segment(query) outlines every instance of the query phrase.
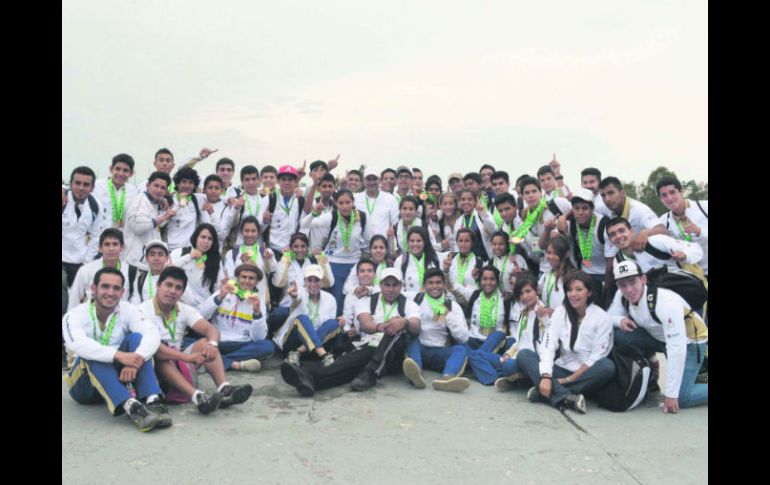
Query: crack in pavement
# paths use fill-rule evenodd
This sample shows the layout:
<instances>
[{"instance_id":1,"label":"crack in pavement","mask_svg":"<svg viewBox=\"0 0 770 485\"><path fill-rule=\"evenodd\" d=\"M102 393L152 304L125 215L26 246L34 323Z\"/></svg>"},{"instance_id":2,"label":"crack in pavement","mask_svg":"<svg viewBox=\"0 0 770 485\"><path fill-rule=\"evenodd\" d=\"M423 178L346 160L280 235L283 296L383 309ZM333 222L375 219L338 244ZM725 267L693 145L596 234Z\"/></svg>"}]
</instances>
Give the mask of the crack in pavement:
<instances>
[{"instance_id":1,"label":"crack in pavement","mask_svg":"<svg viewBox=\"0 0 770 485\"><path fill-rule=\"evenodd\" d=\"M562 411L560 413L566 420L569 423L581 432L593 439L597 445L612 461L615 464L625 471L635 482L641 485L645 484L633 471L620 461L616 453L607 450L601 441L581 426L570 416L566 412Z\"/></svg>"}]
</instances>

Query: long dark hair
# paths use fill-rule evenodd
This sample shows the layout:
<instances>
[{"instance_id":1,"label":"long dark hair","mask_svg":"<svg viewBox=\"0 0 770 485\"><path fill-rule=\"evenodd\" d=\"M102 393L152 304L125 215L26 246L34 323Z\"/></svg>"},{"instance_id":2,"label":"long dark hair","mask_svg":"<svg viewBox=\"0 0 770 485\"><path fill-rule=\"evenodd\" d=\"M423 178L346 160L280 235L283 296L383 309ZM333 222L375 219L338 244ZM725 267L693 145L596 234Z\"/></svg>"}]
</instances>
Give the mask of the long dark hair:
<instances>
[{"instance_id":1,"label":"long dark hair","mask_svg":"<svg viewBox=\"0 0 770 485\"><path fill-rule=\"evenodd\" d=\"M554 251L559 257L561 261L561 266L559 272L559 277L561 277L564 283L568 274L576 270L571 261L569 255L571 249L569 239L565 236L560 234L550 240L546 248L547 251L548 245L552 247Z\"/></svg>"},{"instance_id":2,"label":"long dark hair","mask_svg":"<svg viewBox=\"0 0 770 485\"><path fill-rule=\"evenodd\" d=\"M420 235L424 243L423 254L425 255L424 262L424 266L426 270L429 268L429 264L433 264L434 267L440 268L438 257L430 242L430 238L426 229L420 226L412 226L407 233L407 246L403 255L401 270L404 276L408 265L410 253L408 247L408 241L412 234L416 233Z\"/></svg>"},{"instance_id":3,"label":"long dark hair","mask_svg":"<svg viewBox=\"0 0 770 485\"><path fill-rule=\"evenodd\" d=\"M494 241L495 238L500 237L504 238L505 244L505 252L502 257L504 258L508 256L510 253L509 235L505 232L500 230L494 233L490 239L490 241ZM492 251L491 257L494 258L494 252Z\"/></svg>"},{"instance_id":4,"label":"long dark hair","mask_svg":"<svg viewBox=\"0 0 770 485\"><path fill-rule=\"evenodd\" d=\"M592 278L586 273L582 271L573 271L567 274L564 286L565 294L573 282L578 281L582 282L590 293L586 303L586 308L596 301L596 294ZM578 316L577 312L570 303L566 295L563 302L571 326L570 343L569 349L574 349L574 345L578 334Z\"/></svg>"},{"instance_id":5,"label":"long dark hair","mask_svg":"<svg viewBox=\"0 0 770 485\"><path fill-rule=\"evenodd\" d=\"M373 262L373 258L371 255L371 249L375 241L382 241L385 246L386 252L383 262L385 261L386 267L392 267L393 261L389 258L390 251L388 239L384 236L380 234L376 234L372 236L369 242L368 249L369 247L369 257ZM374 268L376 269L377 264Z\"/></svg>"},{"instance_id":6,"label":"long dark hair","mask_svg":"<svg viewBox=\"0 0 770 485\"><path fill-rule=\"evenodd\" d=\"M213 225L206 223L201 223L195 230L190 239L192 248L196 248L197 239L203 230L208 230L212 238L212 247L206 252L207 258L205 265L202 280L203 285L208 285L209 291L213 294L214 290L214 286L217 281L220 267L221 259L219 251L219 243L216 230Z\"/></svg>"}]
</instances>

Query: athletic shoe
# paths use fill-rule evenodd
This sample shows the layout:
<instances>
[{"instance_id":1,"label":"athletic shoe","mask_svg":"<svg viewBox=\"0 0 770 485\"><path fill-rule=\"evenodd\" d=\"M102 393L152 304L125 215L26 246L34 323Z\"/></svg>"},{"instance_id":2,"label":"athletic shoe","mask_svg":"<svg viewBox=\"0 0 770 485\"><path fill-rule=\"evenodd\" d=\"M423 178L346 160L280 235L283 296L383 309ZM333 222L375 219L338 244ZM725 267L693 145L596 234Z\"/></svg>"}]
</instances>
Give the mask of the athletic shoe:
<instances>
[{"instance_id":1,"label":"athletic shoe","mask_svg":"<svg viewBox=\"0 0 770 485\"><path fill-rule=\"evenodd\" d=\"M538 386L534 386L529 389L527 394L527 398L530 402L534 403L543 402L547 402L547 399L541 395Z\"/></svg>"},{"instance_id":2,"label":"athletic shoe","mask_svg":"<svg viewBox=\"0 0 770 485\"><path fill-rule=\"evenodd\" d=\"M587 408L585 397L581 394L571 394L560 403L560 410L569 409L573 410L581 414L586 414Z\"/></svg>"},{"instance_id":3,"label":"athletic shoe","mask_svg":"<svg viewBox=\"0 0 770 485\"><path fill-rule=\"evenodd\" d=\"M402 368L404 374L416 388L420 389L424 389L427 384L423 376L420 368L415 361L411 358L407 358L403 361Z\"/></svg>"},{"instance_id":4,"label":"athletic shoe","mask_svg":"<svg viewBox=\"0 0 770 485\"><path fill-rule=\"evenodd\" d=\"M262 368L260 360L254 359L248 359L250 360L241 361L239 364L239 370L250 372L258 372Z\"/></svg>"},{"instance_id":5,"label":"athletic shoe","mask_svg":"<svg viewBox=\"0 0 770 485\"><path fill-rule=\"evenodd\" d=\"M166 406L159 400L161 399L156 399L155 401L145 404L146 408L152 413L159 415L161 419L159 421L157 425L158 428L163 428L168 427L172 425L172 421L168 414L168 410Z\"/></svg>"},{"instance_id":6,"label":"athletic shoe","mask_svg":"<svg viewBox=\"0 0 770 485\"><path fill-rule=\"evenodd\" d=\"M327 367L331 366L334 362L334 358L332 354L327 352L323 357L322 359L322 363L323 367Z\"/></svg>"},{"instance_id":7,"label":"athletic shoe","mask_svg":"<svg viewBox=\"0 0 770 485\"><path fill-rule=\"evenodd\" d=\"M494 385L497 390L503 392L510 391L516 387L514 383L524 376L520 373L515 373L511 375L499 378L495 381Z\"/></svg>"},{"instance_id":8,"label":"athletic shoe","mask_svg":"<svg viewBox=\"0 0 770 485\"><path fill-rule=\"evenodd\" d=\"M203 414L208 414L218 408L223 398L223 394L216 392L210 394L203 392L196 396L198 396L196 404L199 411Z\"/></svg>"},{"instance_id":9,"label":"athletic shoe","mask_svg":"<svg viewBox=\"0 0 770 485\"><path fill-rule=\"evenodd\" d=\"M142 402L134 401L127 412L129 420L136 425L139 430L143 432L149 431L158 425L162 418L157 414L150 412Z\"/></svg>"},{"instance_id":10,"label":"athletic shoe","mask_svg":"<svg viewBox=\"0 0 770 485\"><path fill-rule=\"evenodd\" d=\"M233 386L229 384L224 386L220 392L223 397L219 407L223 409L227 408L235 404L240 404L248 400L252 393L253 389L250 384Z\"/></svg>"},{"instance_id":11,"label":"athletic shoe","mask_svg":"<svg viewBox=\"0 0 770 485\"><path fill-rule=\"evenodd\" d=\"M439 379L432 381L432 385L435 390L453 392L459 392L463 391L469 387L470 383L469 379L463 377L449 376L443 376Z\"/></svg>"},{"instance_id":12,"label":"athletic shoe","mask_svg":"<svg viewBox=\"0 0 770 485\"><path fill-rule=\"evenodd\" d=\"M375 372L367 368L364 368L352 382L350 387L355 391L364 391L370 388L375 386L377 382L377 378Z\"/></svg>"},{"instance_id":13,"label":"athletic shoe","mask_svg":"<svg viewBox=\"0 0 770 485\"><path fill-rule=\"evenodd\" d=\"M300 364L300 353L296 351L293 351L289 352L285 361L286 363L299 366Z\"/></svg>"}]
</instances>

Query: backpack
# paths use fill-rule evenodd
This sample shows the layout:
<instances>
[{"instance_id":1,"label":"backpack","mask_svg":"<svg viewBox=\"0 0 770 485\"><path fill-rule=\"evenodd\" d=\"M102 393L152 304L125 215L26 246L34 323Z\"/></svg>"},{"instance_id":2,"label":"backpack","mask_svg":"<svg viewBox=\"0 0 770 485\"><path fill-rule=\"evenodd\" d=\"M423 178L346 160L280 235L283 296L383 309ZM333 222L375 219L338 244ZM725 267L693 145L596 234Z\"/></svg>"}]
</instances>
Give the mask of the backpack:
<instances>
[{"instance_id":1,"label":"backpack","mask_svg":"<svg viewBox=\"0 0 770 485\"><path fill-rule=\"evenodd\" d=\"M552 214L557 218L563 214L556 203L555 202L555 198L547 202L547 207Z\"/></svg>"},{"instance_id":2,"label":"backpack","mask_svg":"<svg viewBox=\"0 0 770 485\"><path fill-rule=\"evenodd\" d=\"M137 276L137 272L139 273L138 288L140 300L143 302L143 289L148 273L147 271L141 270L135 266L129 265L128 273L129 287L129 301L132 297L134 292L134 282Z\"/></svg>"},{"instance_id":3,"label":"backpack","mask_svg":"<svg viewBox=\"0 0 770 485\"><path fill-rule=\"evenodd\" d=\"M406 298L403 294L399 294L397 301L397 311L400 317L403 317L405 314L405 310ZM380 292L376 292L370 296L370 313L373 317L375 313L377 305L379 301Z\"/></svg>"},{"instance_id":4,"label":"backpack","mask_svg":"<svg viewBox=\"0 0 770 485\"><path fill-rule=\"evenodd\" d=\"M92 215L92 223L95 221L100 211L99 206L97 201L91 193L87 197L88 202ZM65 193L69 196L71 189L65 189ZM62 214L66 207L62 207Z\"/></svg>"},{"instance_id":5,"label":"backpack","mask_svg":"<svg viewBox=\"0 0 770 485\"><path fill-rule=\"evenodd\" d=\"M646 273L648 287L661 288L669 289L683 298L692 309L701 309L708 300L708 289L701 279L696 275L690 272L680 269L671 270L668 266L663 266L658 268L653 268ZM628 309L628 302L624 297L622 301L625 308ZM658 320L651 308L651 313L656 321ZM656 294L653 298L658 298Z\"/></svg>"},{"instance_id":6,"label":"backpack","mask_svg":"<svg viewBox=\"0 0 770 485\"><path fill-rule=\"evenodd\" d=\"M651 374L650 362L639 351L632 347L622 347L615 345L608 357L615 363L616 373L612 380L596 392L594 397L598 401L599 406L614 412L623 412L633 409L646 399L648 384Z\"/></svg>"},{"instance_id":7,"label":"backpack","mask_svg":"<svg viewBox=\"0 0 770 485\"><path fill-rule=\"evenodd\" d=\"M463 310L466 319L469 323L472 316L472 312L474 304L481 294L482 290L478 289L473 292L468 302ZM512 306L513 301L509 298L503 297L504 309L504 325L505 333L508 334L509 332L509 326L510 314Z\"/></svg>"},{"instance_id":8,"label":"backpack","mask_svg":"<svg viewBox=\"0 0 770 485\"><path fill-rule=\"evenodd\" d=\"M338 222L338 211L334 210L332 213L332 217L329 231L326 238L326 244L327 244ZM367 220L366 217L366 213L362 211L359 211L359 220L361 227L362 235L365 229ZM351 236L352 234L352 228L351 230Z\"/></svg>"},{"instance_id":9,"label":"backpack","mask_svg":"<svg viewBox=\"0 0 770 485\"><path fill-rule=\"evenodd\" d=\"M272 214L274 213L277 203L277 195L275 191L271 191L268 197L268 211ZM301 196L296 199L298 205L297 218L297 225L298 227L303 214L303 209L305 202L305 196ZM263 238L265 246L269 248L270 234L271 224L269 223L263 232ZM243 212L243 208L241 208L241 215Z\"/></svg>"}]
</instances>

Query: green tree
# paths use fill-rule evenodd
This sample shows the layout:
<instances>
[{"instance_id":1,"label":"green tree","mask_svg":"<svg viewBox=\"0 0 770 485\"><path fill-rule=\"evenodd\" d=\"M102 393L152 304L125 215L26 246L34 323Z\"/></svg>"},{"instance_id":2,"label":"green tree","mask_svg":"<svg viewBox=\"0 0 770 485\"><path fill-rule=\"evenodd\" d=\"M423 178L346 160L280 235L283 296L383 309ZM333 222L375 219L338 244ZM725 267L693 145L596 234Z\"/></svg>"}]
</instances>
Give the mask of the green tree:
<instances>
[{"instance_id":1,"label":"green tree","mask_svg":"<svg viewBox=\"0 0 770 485\"><path fill-rule=\"evenodd\" d=\"M678 178L674 172L661 165L651 172L646 182L636 184L632 182L622 182L627 195L644 203L650 207L658 216L668 211L664 204L659 199L656 189L656 185L660 179L666 176L672 176ZM708 200L708 183L699 183L693 180L688 181L679 179L682 184L685 198L696 200Z\"/></svg>"}]
</instances>

